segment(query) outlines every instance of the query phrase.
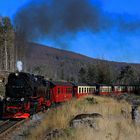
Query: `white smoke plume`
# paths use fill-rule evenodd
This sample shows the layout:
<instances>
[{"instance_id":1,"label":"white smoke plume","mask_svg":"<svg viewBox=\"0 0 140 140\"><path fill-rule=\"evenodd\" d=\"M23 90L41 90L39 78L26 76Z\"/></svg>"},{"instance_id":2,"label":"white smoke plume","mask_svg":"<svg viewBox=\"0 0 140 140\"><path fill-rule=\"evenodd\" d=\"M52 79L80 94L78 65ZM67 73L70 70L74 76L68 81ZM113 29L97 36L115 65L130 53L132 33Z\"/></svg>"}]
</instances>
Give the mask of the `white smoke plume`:
<instances>
[{"instance_id":1,"label":"white smoke plume","mask_svg":"<svg viewBox=\"0 0 140 140\"><path fill-rule=\"evenodd\" d=\"M22 71L22 67L23 65L22 61L17 61L16 65L18 72L21 72Z\"/></svg>"}]
</instances>

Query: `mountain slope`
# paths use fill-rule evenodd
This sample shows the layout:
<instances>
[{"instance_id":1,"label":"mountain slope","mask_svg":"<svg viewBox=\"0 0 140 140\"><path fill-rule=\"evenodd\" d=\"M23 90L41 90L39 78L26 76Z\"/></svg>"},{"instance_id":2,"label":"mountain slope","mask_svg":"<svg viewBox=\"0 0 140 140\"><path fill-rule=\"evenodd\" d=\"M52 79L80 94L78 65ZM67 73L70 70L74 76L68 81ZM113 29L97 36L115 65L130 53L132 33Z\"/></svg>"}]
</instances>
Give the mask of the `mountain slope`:
<instances>
[{"instance_id":1,"label":"mountain slope","mask_svg":"<svg viewBox=\"0 0 140 140\"><path fill-rule=\"evenodd\" d=\"M129 65L128 64L129 63L123 63L108 61L96 59L91 58L83 55L68 51L57 49L49 47L34 43L28 43L27 48L28 51L26 61L27 59L27 71L33 72L39 74L45 75L47 78L57 80L63 79L68 80L73 79L77 80L78 76L78 73L81 68L82 67L86 69L88 65L97 64L95 63L104 62L102 61L109 63L109 65L117 71L123 66ZM139 70L140 69L140 65L138 64L129 64L131 65L133 65L137 69Z\"/></svg>"}]
</instances>

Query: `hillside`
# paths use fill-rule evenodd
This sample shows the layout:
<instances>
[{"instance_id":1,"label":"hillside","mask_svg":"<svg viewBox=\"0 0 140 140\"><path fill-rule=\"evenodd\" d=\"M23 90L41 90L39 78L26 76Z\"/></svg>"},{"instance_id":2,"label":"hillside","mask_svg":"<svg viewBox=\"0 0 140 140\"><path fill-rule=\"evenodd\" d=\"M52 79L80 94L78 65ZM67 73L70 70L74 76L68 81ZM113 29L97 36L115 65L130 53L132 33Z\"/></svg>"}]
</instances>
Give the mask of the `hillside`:
<instances>
[{"instance_id":1,"label":"hillside","mask_svg":"<svg viewBox=\"0 0 140 140\"><path fill-rule=\"evenodd\" d=\"M86 69L88 65L90 65L95 64L99 62L103 62L104 60L94 59L83 55L68 51L58 49L46 46L41 45L34 43L29 43L27 46L28 49L26 61L27 67L27 71L39 74L42 74L46 76L47 78L57 80L63 79L66 80L74 79L77 80L78 73L81 67L85 68ZM105 62L109 63L110 66L117 71L123 66L128 65L128 63L122 63L110 61L105 61ZM140 69L140 65L138 64L131 64L139 70Z\"/></svg>"}]
</instances>

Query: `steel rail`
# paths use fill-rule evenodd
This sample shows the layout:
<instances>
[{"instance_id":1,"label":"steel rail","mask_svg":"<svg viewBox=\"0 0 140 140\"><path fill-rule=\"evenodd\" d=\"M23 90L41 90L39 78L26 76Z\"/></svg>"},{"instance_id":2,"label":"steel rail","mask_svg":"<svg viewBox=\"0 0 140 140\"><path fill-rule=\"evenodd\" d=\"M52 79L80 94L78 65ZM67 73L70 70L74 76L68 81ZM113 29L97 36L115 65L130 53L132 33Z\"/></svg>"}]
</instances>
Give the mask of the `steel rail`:
<instances>
[{"instance_id":1,"label":"steel rail","mask_svg":"<svg viewBox=\"0 0 140 140\"><path fill-rule=\"evenodd\" d=\"M17 128L21 126L21 125L29 120L30 119L24 119L20 120L10 120L5 123L4 124L0 126L0 140L8 140L5 138Z\"/></svg>"},{"instance_id":2,"label":"steel rail","mask_svg":"<svg viewBox=\"0 0 140 140\"><path fill-rule=\"evenodd\" d=\"M0 122L0 126L9 121L10 120L4 120Z\"/></svg>"},{"instance_id":3,"label":"steel rail","mask_svg":"<svg viewBox=\"0 0 140 140\"><path fill-rule=\"evenodd\" d=\"M14 120L10 120L3 122L0 126L0 134L1 134L5 131L12 127L13 126L20 121Z\"/></svg>"}]
</instances>

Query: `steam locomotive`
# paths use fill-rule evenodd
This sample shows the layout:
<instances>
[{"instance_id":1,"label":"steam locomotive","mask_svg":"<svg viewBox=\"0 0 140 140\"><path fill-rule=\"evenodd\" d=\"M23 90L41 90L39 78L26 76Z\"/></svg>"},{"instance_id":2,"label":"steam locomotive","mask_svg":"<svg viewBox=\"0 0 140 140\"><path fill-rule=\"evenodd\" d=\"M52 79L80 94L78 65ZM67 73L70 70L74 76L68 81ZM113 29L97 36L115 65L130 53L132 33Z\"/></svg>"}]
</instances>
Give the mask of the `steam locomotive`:
<instances>
[{"instance_id":1,"label":"steam locomotive","mask_svg":"<svg viewBox=\"0 0 140 140\"><path fill-rule=\"evenodd\" d=\"M4 118L27 118L32 114L41 110L42 110L51 105L50 98L49 99L50 95L49 89L50 87L46 80L41 76L36 76L32 74L20 72L15 72L17 73L11 73L8 78L8 82L6 85L6 89L4 105Z\"/></svg>"},{"instance_id":2,"label":"steam locomotive","mask_svg":"<svg viewBox=\"0 0 140 140\"><path fill-rule=\"evenodd\" d=\"M43 76L35 75L28 73L21 72L17 72L15 73L11 73L8 78L8 81L6 85L6 90L3 109L3 118L27 118L31 116L33 114L40 111L43 111L51 106L55 104L57 104L71 100L74 96L74 98L80 98L81 96L90 95L88 94L106 95L111 93L114 94L119 95L126 92L127 93L133 93L140 89L140 85L117 85L97 84L86 84L78 83L78 84L67 82L62 82L50 81L46 80Z\"/></svg>"}]
</instances>

